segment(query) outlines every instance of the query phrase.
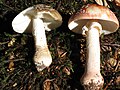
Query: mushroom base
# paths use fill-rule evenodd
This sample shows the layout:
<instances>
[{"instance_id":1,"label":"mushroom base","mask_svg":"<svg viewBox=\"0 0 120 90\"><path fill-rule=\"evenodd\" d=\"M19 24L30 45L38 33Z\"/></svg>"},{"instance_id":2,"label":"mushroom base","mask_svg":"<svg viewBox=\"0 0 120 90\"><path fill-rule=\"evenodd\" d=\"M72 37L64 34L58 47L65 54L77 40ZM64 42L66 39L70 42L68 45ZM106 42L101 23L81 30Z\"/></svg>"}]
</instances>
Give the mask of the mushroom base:
<instances>
[{"instance_id":1,"label":"mushroom base","mask_svg":"<svg viewBox=\"0 0 120 90\"><path fill-rule=\"evenodd\" d=\"M36 52L34 56L34 61L38 72L39 72L46 68L47 67L49 67L52 62L52 58L50 52L47 47L43 48L44 47L41 48L40 46L36 46Z\"/></svg>"},{"instance_id":2,"label":"mushroom base","mask_svg":"<svg viewBox=\"0 0 120 90\"><path fill-rule=\"evenodd\" d=\"M81 83L84 87L85 90L100 90L102 88L104 81L104 80L101 74L95 74L91 75L90 73L88 74L84 74L86 75L81 78Z\"/></svg>"}]
</instances>

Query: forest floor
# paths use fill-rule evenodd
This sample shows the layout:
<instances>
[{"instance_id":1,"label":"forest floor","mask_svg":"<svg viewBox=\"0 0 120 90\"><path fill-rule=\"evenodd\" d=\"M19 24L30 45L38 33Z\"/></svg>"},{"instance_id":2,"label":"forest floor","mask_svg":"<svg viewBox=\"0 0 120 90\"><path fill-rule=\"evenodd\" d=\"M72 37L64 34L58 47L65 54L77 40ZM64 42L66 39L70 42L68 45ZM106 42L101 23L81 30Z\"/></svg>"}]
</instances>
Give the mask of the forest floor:
<instances>
[{"instance_id":1,"label":"forest floor","mask_svg":"<svg viewBox=\"0 0 120 90\"><path fill-rule=\"evenodd\" d=\"M34 0L37 2L32 3L31 4L32 0L30 0L31 2L22 3L26 7L20 7L19 3L23 1L21 0L15 4L12 4L14 0L8 1L10 0L4 0L7 2L4 2L4 3L0 1L0 51L0 90L83 90L83 88L81 84L80 83L80 79L82 76L84 72L86 57L86 38L81 35L76 34L70 31L67 26L68 26L68 21L71 15L71 11L74 12L79 8L77 6L82 6L82 2L78 5L77 1L80 1L78 0L74 0L72 1L76 1L76 3L72 3L72 5L75 5L75 9L71 7L70 8L71 4L72 0L66 6L67 1L65 0L60 0L65 2L61 4L61 2L55 2L58 4L54 4L50 2L53 0L41 0L44 1L49 1L49 4L54 6L61 14L63 18L63 24L58 28L49 32L46 32L47 41L49 49L51 53L53 60L52 64L47 68L42 71L43 72L38 73L34 65L33 58L35 52L34 43L33 37L32 34L27 34L25 33L21 34L14 32L11 25L12 21L17 14L22 10L29 6L33 5L34 3L37 4L39 0ZM101 73L104 79L104 83L103 90L120 90L120 29L117 30L117 31L109 35L101 35L100 39L101 55ZM116 15L119 21L120 21L120 7L117 7L113 5L111 9ZM14 6L15 8L12 7ZM67 9L69 8L70 10Z\"/></svg>"}]
</instances>

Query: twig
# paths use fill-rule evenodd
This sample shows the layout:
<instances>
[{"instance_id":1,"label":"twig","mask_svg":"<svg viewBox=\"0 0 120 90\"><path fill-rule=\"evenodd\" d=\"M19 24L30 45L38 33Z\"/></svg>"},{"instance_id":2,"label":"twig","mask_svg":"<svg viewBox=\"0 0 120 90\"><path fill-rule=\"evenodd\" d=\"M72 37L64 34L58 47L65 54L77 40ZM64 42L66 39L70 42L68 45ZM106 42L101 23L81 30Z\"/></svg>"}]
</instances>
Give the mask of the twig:
<instances>
[{"instance_id":1,"label":"twig","mask_svg":"<svg viewBox=\"0 0 120 90\"><path fill-rule=\"evenodd\" d=\"M116 72L119 66L120 62L119 60L116 66L115 70Z\"/></svg>"},{"instance_id":2,"label":"twig","mask_svg":"<svg viewBox=\"0 0 120 90\"><path fill-rule=\"evenodd\" d=\"M118 44L110 44L104 43L105 46L113 46L120 47L120 45Z\"/></svg>"},{"instance_id":3,"label":"twig","mask_svg":"<svg viewBox=\"0 0 120 90\"><path fill-rule=\"evenodd\" d=\"M8 41L4 42L0 42L0 45L6 44L10 42Z\"/></svg>"},{"instance_id":4,"label":"twig","mask_svg":"<svg viewBox=\"0 0 120 90\"><path fill-rule=\"evenodd\" d=\"M106 86L104 89L105 90L107 90L108 86L114 81L115 77L114 76ZM119 60L116 66L114 71L116 72L119 66L120 61Z\"/></svg>"},{"instance_id":5,"label":"twig","mask_svg":"<svg viewBox=\"0 0 120 90\"><path fill-rule=\"evenodd\" d=\"M67 53L68 52L63 52L60 56L61 58L65 56Z\"/></svg>"},{"instance_id":6,"label":"twig","mask_svg":"<svg viewBox=\"0 0 120 90\"><path fill-rule=\"evenodd\" d=\"M20 58L22 59L18 59L12 60L14 62L19 61L25 60L25 58ZM7 60L3 61L3 62L7 63L11 61L11 60Z\"/></svg>"},{"instance_id":7,"label":"twig","mask_svg":"<svg viewBox=\"0 0 120 90\"><path fill-rule=\"evenodd\" d=\"M11 10L15 11L16 10L11 7L3 3L0 3L2 5L10 9Z\"/></svg>"},{"instance_id":8,"label":"twig","mask_svg":"<svg viewBox=\"0 0 120 90\"><path fill-rule=\"evenodd\" d=\"M59 1L56 9L57 11L59 9L61 5L61 1Z\"/></svg>"},{"instance_id":9,"label":"twig","mask_svg":"<svg viewBox=\"0 0 120 90\"><path fill-rule=\"evenodd\" d=\"M108 83L104 89L105 90L107 90L108 86L113 82L114 78L112 79L111 79L109 83Z\"/></svg>"}]
</instances>

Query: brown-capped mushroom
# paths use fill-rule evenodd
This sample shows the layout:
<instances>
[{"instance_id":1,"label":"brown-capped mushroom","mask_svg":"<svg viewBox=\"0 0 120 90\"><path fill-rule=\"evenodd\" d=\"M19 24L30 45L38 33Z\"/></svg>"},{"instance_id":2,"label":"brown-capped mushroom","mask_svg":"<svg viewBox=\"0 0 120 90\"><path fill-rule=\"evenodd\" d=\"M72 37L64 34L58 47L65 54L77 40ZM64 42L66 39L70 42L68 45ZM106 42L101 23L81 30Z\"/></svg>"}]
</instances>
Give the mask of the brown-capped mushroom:
<instances>
[{"instance_id":1,"label":"brown-capped mushroom","mask_svg":"<svg viewBox=\"0 0 120 90\"><path fill-rule=\"evenodd\" d=\"M69 18L68 26L70 30L76 33L85 35L86 37L86 41L87 41L86 45L87 49L87 56L85 72L82 78L81 77L81 82L86 90L100 90L98 89L102 88L104 81L102 76L100 72L100 48L99 37L102 33L107 34L113 33L114 32L118 29L119 25L118 19L116 17L112 11L106 7L100 5L94 4L89 4L84 6L76 13L77 14L72 15L70 19Z\"/></svg>"},{"instance_id":2,"label":"brown-capped mushroom","mask_svg":"<svg viewBox=\"0 0 120 90\"><path fill-rule=\"evenodd\" d=\"M26 9L17 15L12 22L12 26L14 30L15 31L19 33L24 33L22 32L28 33L32 33L34 37L36 51L34 56L34 60L36 67L38 71L38 72L43 70L43 69L47 67L51 64L52 60L52 58L50 52L48 48L47 43L45 32L45 30L47 31L51 31L51 30L56 28L60 26L62 23L62 18L60 14L54 9L47 5L42 4L38 4L38 5L33 6Z\"/></svg>"}]
</instances>

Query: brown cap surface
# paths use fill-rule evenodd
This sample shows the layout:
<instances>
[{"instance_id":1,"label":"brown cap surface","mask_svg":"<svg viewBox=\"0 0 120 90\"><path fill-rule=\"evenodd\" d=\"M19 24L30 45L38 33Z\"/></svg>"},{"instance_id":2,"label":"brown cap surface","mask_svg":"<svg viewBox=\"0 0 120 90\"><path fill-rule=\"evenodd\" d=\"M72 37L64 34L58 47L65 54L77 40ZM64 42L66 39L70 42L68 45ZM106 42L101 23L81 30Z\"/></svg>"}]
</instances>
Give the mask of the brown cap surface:
<instances>
[{"instance_id":1,"label":"brown cap surface","mask_svg":"<svg viewBox=\"0 0 120 90\"><path fill-rule=\"evenodd\" d=\"M119 25L118 19L117 19L115 15L111 10L106 7L100 5L94 4L89 4L87 5L82 7L76 14L72 15L70 19L69 20L68 25L69 29L76 33L80 34L81 32L82 34L82 29L84 25L86 25L87 22L91 20L99 22L102 26L103 31L106 35L107 34L114 32L118 29Z\"/></svg>"},{"instance_id":2,"label":"brown cap surface","mask_svg":"<svg viewBox=\"0 0 120 90\"><path fill-rule=\"evenodd\" d=\"M27 32L31 33L32 31L32 19L37 18L38 18L42 19L44 24L45 30L49 31L58 27L62 24L62 18L60 14L54 9L47 5L42 4L38 4L38 5L33 6L26 9L17 15L12 22L12 26L14 30L15 31L19 33Z\"/></svg>"}]
</instances>

